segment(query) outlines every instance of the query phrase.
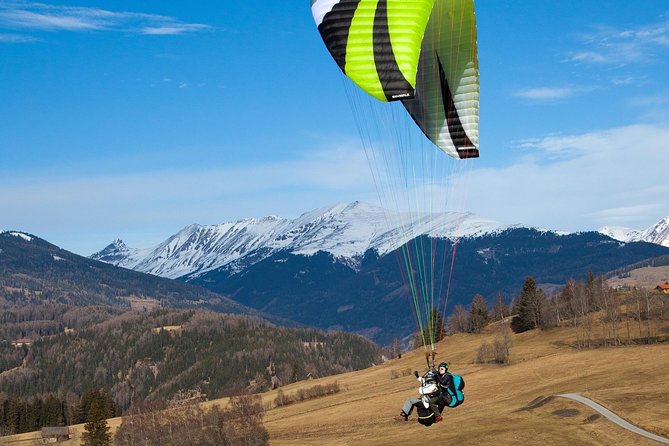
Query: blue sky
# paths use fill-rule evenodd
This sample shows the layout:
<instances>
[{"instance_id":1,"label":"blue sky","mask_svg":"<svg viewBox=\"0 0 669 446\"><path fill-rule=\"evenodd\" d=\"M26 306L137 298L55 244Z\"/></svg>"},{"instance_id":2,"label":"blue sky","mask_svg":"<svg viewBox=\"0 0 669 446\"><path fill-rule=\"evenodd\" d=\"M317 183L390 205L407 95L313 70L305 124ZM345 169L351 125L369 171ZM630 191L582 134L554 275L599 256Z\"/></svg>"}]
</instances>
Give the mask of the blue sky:
<instances>
[{"instance_id":1,"label":"blue sky","mask_svg":"<svg viewBox=\"0 0 669 446\"><path fill-rule=\"evenodd\" d=\"M359 200L374 202L377 197L346 94L345 81L327 52L313 23L308 0L239 2L225 1L89 1L46 3L0 0L0 229L28 231L69 250L88 256L117 237L136 247L151 247L190 223L211 224L271 214L289 217L337 202ZM669 214L669 4L664 0L595 0L567 2L527 0L480 0L476 2L481 83L480 159L470 163L466 209L502 223L522 223L563 230L586 230L608 225L644 229Z\"/></svg>"}]
</instances>

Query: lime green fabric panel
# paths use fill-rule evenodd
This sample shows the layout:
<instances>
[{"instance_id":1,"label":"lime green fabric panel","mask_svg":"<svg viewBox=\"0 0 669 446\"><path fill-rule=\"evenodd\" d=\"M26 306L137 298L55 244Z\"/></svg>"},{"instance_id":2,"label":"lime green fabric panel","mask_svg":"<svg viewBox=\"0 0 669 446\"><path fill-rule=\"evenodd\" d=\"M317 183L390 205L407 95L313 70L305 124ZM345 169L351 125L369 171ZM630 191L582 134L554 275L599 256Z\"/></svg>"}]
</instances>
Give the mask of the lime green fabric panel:
<instances>
[{"instance_id":1,"label":"lime green fabric panel","mask_svg":"<svg viewBox=\"0 0 669 446\"><path fill-rule=\"evenodd\" d=\"M460 85L462 79L465 74L467 67L473 63L478 72L477 45L476 26L473 0L442 0L443 5L438 12L440 17L435 17L438 21L431 29L429 38L439 42L438 47L438 52L451 85L456 86Z\"/></svg>"},{"instance_id":2,"label":"lime green fabric panel","mask_svg":"<svg viewBox=\"0 0 669 446\"><path fill-rule=\"evenodd\" d=\"M387 0L383 2L376 0L362 0L357 8L350 28L346 51L345 73L360 87L378 100L387 101L386 93L378 72L385 70L399 69L399 73L411 87L415 87L416 75L423 36L427 25L434 0ZM387 27L375 27L375 20L384 13L378 10L386 7ZM398 68L392 68L383 64L379 59L394 59Z\"/></svg>"},{"instance_id":3,"label":"lime green fabric panel","mask_svg":"<svg viewBox=\"0 0 669 446\"><path fill-rule=\"evenodd\" d=\"M441 23L431 28L429 38L439 41L438 48L438 53L447 77L454 103L462 125L468 137L474 145L478 147L479 99L479 68L477 52L477 40L476 21L474 7L474 0L438 0L443 4L439 12ZM438 146L448 145L446 141L450 138L449 124L444 117L443 121L434 123L437 131L434 137Z\"/></svg>"},{"instance_id":4,"label":"lime green fabric panel","mask_svg":"<svg viewBox=\"0 0 669 446\"><path fill-rule=\"evenodd\" d=\"M474 8L474 0L436 0L424 37L419 65L415 99L403 103L421 129L431 141L449 155L460 159L459 150L472 145L478 148L479 98L479 70L477 52L476 22ZM451 101L456 113L449 117L445 108ZM444 71L446 83L442 84L440 70Z\"/></svg>"},{"instance_id":5,"label":"lime green fabric panel","mask_svg":"<svg viewBox=\"0 0 669 446\"><path fill-rule=\"evenodd\" d=\"M432 9L435 0L387 0L389 33L391 40L391 45L400 70L407 81L415 88L416 75L422 42Z\"/></svg>"},{"instance_id":6,"label":"lime green fabric panel","mask_svg":"<svg viewBox=\"0 0 669 446\"><path fill-rule=\"evenodd\" d=\"M385 101L386 99L378 74L375 63L373 38L374 22L378 0L362 0L358 6L352 22L347 43L345 73L350 78L360 87L378 100Z\"/></svg>"}]
</instances>

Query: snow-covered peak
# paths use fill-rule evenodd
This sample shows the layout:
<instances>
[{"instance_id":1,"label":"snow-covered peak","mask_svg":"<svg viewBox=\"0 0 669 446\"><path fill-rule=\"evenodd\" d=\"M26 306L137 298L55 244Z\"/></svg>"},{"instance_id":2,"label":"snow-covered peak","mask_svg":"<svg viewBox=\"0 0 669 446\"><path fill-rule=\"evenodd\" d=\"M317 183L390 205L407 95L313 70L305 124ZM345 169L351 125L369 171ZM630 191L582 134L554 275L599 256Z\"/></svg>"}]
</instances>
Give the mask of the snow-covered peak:
<instances>
[{"instance_id":1,"label":"snow-covered peak","mask_svg":"<svg viewBox=\"0 0 669 446\"><path fill-rule=\"evenodd\" d=\"M146 254L147 250L143 250L127 247L125 243L120 239L116 239L100 251L91 255L90 258L123 267L131 268L139 262Z\"/></svg>"},{"instance_id":2,"label":"snow-covered peak","mask_svg":"<svg viewBox=\"0 0 669 446\"><path fill-rule=\"evenodd\" d=\"M637 230L623 227L610 226L606 226L597 231L612 238L619 241L628 242L639 241L641 238L642 231Z\"/></svg>"},{"instance_id":3,"label":"snow-covered peak","mask_svg":"<svg viewBox=\"0 0 669 446\"><path fill-rule=\"evenodd\" d=\"M598 231L617 240L625 242L645 241L646 242L658 244L669 247L669 215L656 224L644 230L640 230L617 227L604 227Z\"/></svg>"},{"instance_id":4,"label":"snow-covered peak","mask_svg":"<svg viewBox=\"0 0 669 446\"><path fill-rule=\"evenodd\" d=\"M392 251L421 235L452 239L483 236L521 225L502 225L474 214L453 212L433 213L392 212L377 206L357 201L352 203L340 203L307 212L292 220L274 216L251 218L214 225L190 224L155 247L147 249L128 248L121 240L117 240L91 257L117 265L170 278L199 274L225 266L237 271L280 251L288 251L295 254L312 255L319 251L329 252L341 262L356 267L367 250L375 250L380 256ZM669 246L669 216L645 231L614 227L601 228L600 232L620 241L628 242L641 240Z\"/></svg>"},{"instance_id":5,"label":"snow-covered peak","mask_svg":"<svg viewBox=\"0 0 669 446\"><path fill-rule=\"evenodd\" d=\"M655 225L651 227L644 231L643 236L644 240L653 243L659 244L664 246L669 247L669 215Z\"/></svg>"},{"instance_id":6,"label":"snow-covered peak","mask_svg":"<svg viewBox=\"0 0 669 446\"><path fill-rule=\"evenodd\" d=\"M457 213L417 214L390 212L378 206L357 201L352 203L341 203L307 212L292 220L272 216L256 219L252 218L214 225L189 225L154 248L143 250L133 250L116 241L99 253L94 254L93 258L140 271L172 278L201 273L228 265L236 265L240 261L254 263L278 251L287 250L296 254L311 255L319 251L328 252L341 261L355 267L367 250L374 249L381 255L396 249L410 240L422 234L443 238L455 238L480 235L506 228L497 223L469 213Z\"/></svg>"}]
</instances>

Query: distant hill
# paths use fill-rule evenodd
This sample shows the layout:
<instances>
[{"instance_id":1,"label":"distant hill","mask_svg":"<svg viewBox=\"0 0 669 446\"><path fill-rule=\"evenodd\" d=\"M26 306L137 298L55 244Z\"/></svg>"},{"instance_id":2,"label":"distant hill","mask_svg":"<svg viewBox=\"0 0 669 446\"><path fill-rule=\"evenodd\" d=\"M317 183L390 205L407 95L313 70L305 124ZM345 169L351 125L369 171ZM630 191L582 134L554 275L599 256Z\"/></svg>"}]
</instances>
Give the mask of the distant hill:
<instances>
[{"instance_id":1,"label":"distant hill","mask_svg":"<svg viewBox=\"0 0 669 446\"><path fill-rule=\"evenodd\" d=\"M435 263L435 306L442 305L448 287L450 308L457 304L468 306L475 294L482 294L491 303L498 293L508 301L519 291L525 277L530 275L545 288L561 287L569 278L584 278L590 271L599 275L648 259L669 254L669 248L644 242L623 243L596 232L565 234L521 227L497 228L472 222L461 221L459 227L479 228L472 235L459 238L452 277L449 286L450 258L455 242L447 239L422 236L383 254L376 249L369 249L353 257L338 257L331 252L320 250L309 253L294 252L292 248L268 250L266 246L248 250L245 255L220 267L182 277L186 283L129 270L72 254L31 235L14 232L0 233L0 299L10 302L37 302L52 301L82 305L105 304L124 306L151 306L151 302L170 307L211 309L217 311L260 315L286 325L298 323L323 329L337 329L364 335L383 345L389 345L395 338L404 339L417 330L410 304L411 294L399 261L403 249L416 252L411 246L428 246L435 257L442 260ZM334 220L318 220L333 233L342 234L354 228L342 223L341 216L359 207L354 206L333 215ZM326 244L342 247L347 243L322 236L314 247ZM194 252L195 243L181 241L181 248L169 248L174 252L190 248ZM305 240L316 243L315 233L305 236ZM240 253L242 245L234 244Z\"/></svg>"},{"instance_id":2,"label":"distant hill","mask_svg":"<svg viewBox=\"0 0 669 446\"><path fill-rule=\"evenodd\" d=\"M669 281L669 256L664 256L647 260L615 270L607 274L607 285L614 288L624 287L622 288L639 288L654 289L659 285Z\"/></svg>"},{"instance_id":3,"label":"distant hill","mask_svg":"<svg viewBox=\"0 0 669 446\"><path fill-rule=\"evenodd\" d=\"M202 288L181 282L118 267L71 253L33 235L14 231L0 233L0 304L20 304L54 302L79 305L97 305L102 304L125 307L137 306L151 308L159 306L190 308L205 308L223 312L261 315L258 311L244 306L224 296Z\"/></svg>"}]
</instances>

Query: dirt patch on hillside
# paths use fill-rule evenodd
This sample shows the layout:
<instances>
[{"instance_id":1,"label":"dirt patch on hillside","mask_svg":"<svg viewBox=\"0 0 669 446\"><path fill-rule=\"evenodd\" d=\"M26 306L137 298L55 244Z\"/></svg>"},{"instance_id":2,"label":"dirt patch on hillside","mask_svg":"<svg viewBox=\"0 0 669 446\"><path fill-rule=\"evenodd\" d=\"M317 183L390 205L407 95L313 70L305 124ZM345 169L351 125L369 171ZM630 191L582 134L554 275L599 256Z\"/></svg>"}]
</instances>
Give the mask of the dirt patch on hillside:
<instances>
[{"instance_id":1,"label":"dirt patch on hillside","mask_svg":"<svg viewBox=\"0 0 669 446\"><path fill-rule=\"evenodd\" d=\"M553 396L543 397L545 396L539 396L522 408L519 410L530 410L538 408L552 401L555 397Z\"/></svg>"},{"instance_id":2,"label":"dirt patch on hillside","mask_svg":"<svg viewBox=\"0 0 669 446\"><path fill-rule=\"evenodd\" d=\"M576 416L580 414L580 411L576 409L559 409L552 412L553 415L561 417L571 417Z\"/></svg>"},{"instance_id":3,"label":"dirt patch on hillside","mask_svg":"<svg viewBox=\"0 0 669 446\"><path fill-rule=\"evenodd\" d=\"M590 423L594 422L598 420L603 417L599 414L595 413L587 417L585 420L586 423Z\"/></svg>"}]
</instances>

